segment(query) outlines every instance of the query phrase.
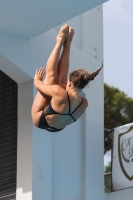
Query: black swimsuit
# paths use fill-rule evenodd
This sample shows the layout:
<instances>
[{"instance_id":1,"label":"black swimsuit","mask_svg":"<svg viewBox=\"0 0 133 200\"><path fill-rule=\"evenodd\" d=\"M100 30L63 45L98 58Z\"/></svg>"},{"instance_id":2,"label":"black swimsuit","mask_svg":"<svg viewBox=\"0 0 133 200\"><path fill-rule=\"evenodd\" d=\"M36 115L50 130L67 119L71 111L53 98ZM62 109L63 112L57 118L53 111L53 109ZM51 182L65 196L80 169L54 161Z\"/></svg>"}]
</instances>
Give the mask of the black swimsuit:
<instances>
[{"instance_id":1,"label":"black swimsuit","mask_svg":"<svg viewBox=\"0 0 133 200\"><path fill-rule=\"evenodd\" d=\"M83 102L83 98L82 97L82 101L71 114L70 111L71 113L71 108L70 99L67 91L68 100L69 104L69 113L65 114L58 113L55 111L54 110L52 107L51 102L50 103L44 110L43 112L42 110L42 114L40 118L39 128L43 129L47 129L45 130L52 132L57 132L62 130L64 128L60 129L57 129L53 127L50 127L47 122L45 117L48 115L54 114L65 115L70 115L74 121L74 122L76 121L72 115L80 106Z\"/></svg>"}]
</instances>

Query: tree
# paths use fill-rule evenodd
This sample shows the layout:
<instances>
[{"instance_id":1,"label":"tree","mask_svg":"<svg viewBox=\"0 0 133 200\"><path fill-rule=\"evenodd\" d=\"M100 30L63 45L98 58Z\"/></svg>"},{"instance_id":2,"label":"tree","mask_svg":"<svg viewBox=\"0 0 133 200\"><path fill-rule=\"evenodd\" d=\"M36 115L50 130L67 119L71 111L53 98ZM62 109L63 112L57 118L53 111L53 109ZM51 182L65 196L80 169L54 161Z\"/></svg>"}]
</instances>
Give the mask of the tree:
<instances>
[{"instance_id":1,"label":"tree","mask_svg":"<svg viewBox=\"0 0 133 200\"><path fill-rule=\"evenodd\" d=\"M104 133L104 153L105 153L111 149L112 145L112 139L113 129L116 127L129 123L133 122L133 99L128 97L125 93L119 90L118 88L112 87L106 84L104 84L104 128L105 126Z\"/></svg>"},{"instance_id":2,"label":"tree","mask_svg":"<svg viewBox=\"0 0 133 200\"><path fill-rule=\"evenodd\" d=\"M106 192L111 192L111 174L104 177L105 193ZM107 173L111 172L111 163L108 163L108 166L105 167L105 173Z\"/></svg>"}]
</instances>

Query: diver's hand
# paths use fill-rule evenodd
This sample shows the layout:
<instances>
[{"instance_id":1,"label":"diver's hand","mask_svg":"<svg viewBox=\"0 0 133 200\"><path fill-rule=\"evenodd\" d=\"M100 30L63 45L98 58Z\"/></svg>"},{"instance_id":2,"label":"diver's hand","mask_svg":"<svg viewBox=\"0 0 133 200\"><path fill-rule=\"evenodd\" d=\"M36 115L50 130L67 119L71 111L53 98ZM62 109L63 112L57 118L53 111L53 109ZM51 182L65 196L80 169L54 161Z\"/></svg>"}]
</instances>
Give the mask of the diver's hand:
<instances>
[{"instance_id":1,"label":"diver's hand","mask_svg":"<svg viewBox=\"0 0 133 200\"><path fill-rule=\"evenodd\" d=\"M38 80L42 81L42 79L44 75L46 72L47 71L43 68L39 68L41 69L36 69L35 76L34 75L34 80Z\"/></svg>"}]
</instances>

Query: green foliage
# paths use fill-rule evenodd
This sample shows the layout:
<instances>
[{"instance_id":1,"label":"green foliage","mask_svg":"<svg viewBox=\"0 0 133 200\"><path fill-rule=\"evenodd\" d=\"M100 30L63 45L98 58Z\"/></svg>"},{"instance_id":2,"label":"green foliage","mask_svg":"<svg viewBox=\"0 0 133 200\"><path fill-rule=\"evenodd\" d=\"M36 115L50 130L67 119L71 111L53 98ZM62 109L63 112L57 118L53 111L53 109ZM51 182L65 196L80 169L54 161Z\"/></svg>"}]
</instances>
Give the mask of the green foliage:
<instances>
[{"instance_id":1,"label":"green foliage","mask_svg":"<svg viewBox=\"0 0 133 200\"><path fill-rule=\"evenodd\" d=\"M105 173L111 172L111 163L110 161L106 167L105 165Z\"/></svg>"},{"instance_id":2,"label":"green foliage","mask_svg":"<svg viewBox=\"0 0 133 200\"><path fill-rule=\"evenodd\" d=\"M127 124L133 122L133 99L128 97L125 93L119 90L118 88L112 87L106 84L104 84L104 129L105 127L104 134L104 153L105 153L111 149L112 149L112 137L114 130L112 130L116 127ZM111 190L111 175L106 175L105 178L105 192L110 192ZM111 172L111 163L109 163L108 166L105 167L105 173Z\"/></svg>"},{"instance_id":3,"label":"green foliage","mask_svg":"<svg viewBox=\"0 0 133 200\"><path fill-rule=\"evenodd\" d=\"M105 188L105 192L110 192L111 190L111 173L109 176L105 176L104 182ZM108 166L105 167L105 173L111 172L111 163L109 163Z\"/></svg>"},{"instance_id":4,"label":"green foliage","mask_svg":"<svg viewBox=\"0 0 133 200\"><path fill-rule=\"evenodd\" d=\"M116 88L110 86L106 84L104 84L104 129L105 127L104 136L104 153L111 149L112 145L112 136L113 130L110 129L129 123L133 122L133 99L128 97L127 96L125 93Z\"/></svg>"}]
</instances>

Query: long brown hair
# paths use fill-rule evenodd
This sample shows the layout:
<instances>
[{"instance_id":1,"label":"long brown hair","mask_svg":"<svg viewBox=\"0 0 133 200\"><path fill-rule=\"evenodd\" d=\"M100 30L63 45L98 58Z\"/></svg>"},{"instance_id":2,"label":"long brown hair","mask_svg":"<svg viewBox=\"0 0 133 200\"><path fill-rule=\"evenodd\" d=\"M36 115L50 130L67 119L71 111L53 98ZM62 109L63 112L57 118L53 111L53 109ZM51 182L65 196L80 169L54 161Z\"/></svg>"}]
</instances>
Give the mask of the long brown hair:
<instances>
[{"instance_id":1,"label":"long brown hair","mask_svg":"<svg viewBox=\"0 0 133 200\"><path fill-rule=\"evenodd\" d=\"M69 80L73 83L74 87L76 87L80 89L83 89L90 81L94 80L94 79L98 74L102 68L103 67L103 62L101 67L101 68L100 68L94 72L90 74L90 72L89 74L86 70L82 69L79 69L75 70L69 74Z\"/></svg>"}]
</instances>

